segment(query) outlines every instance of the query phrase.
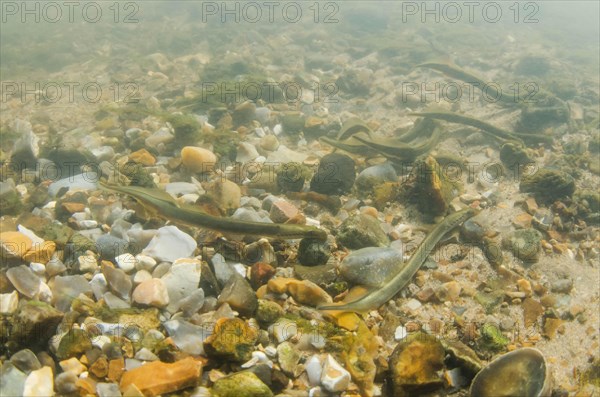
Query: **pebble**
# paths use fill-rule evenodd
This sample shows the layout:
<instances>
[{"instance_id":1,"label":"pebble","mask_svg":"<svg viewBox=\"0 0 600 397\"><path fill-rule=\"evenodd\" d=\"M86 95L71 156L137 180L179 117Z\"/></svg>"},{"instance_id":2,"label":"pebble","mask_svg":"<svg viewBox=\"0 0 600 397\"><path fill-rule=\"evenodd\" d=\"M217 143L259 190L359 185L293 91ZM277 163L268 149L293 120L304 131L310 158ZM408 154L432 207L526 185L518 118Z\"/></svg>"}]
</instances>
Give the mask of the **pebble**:
<instances>
[{"instance_id":1,"label":"pebble","mask_svg":"<svg viewBox=\"0 0 600 397\"><path fill-rule=\"evenodd\" d=\"M551 291L557 293L569 293L573 287L573 281L570 279L565 279L567 278L563 279L557 280L551 283Z\"/></svg>"},{"instance_id":2,"label":"pebble","mask_svg":"<svg viewBox=\"0 0 600 397\"><path fill-rule=\"evenodd\" d=\"M198 147L186 146L181 151L182 164L192 173L203 173L212 171L217 161L216 155L212 152L210 150Z\"/></svg>"},{"instance_id":3,"label":"pebble","mask_svg":"<svg viewBox=\"0 0 600 397\"><path fill-rule=\"evenodd\" d=\"M115 268L105 264L102 264L102 272L106 279L108 285L111 290L121 298L125 300L129 299L131 291L133 284L131 278L123 270Z\"/></svg>"},{"instance_id":4,"label":"pebble","mask_svg":"<svg viewBox=\"0 0 600 397\"><path fill-rule=\"evenodd\" d=\"M261 138L261 139L259 144L261 148L267 151L275 151L277 150L279 146L279 142L276 136L274 135L266 135Z\"/></svg>"},{"instance_id":5,"label":"pebble","mask_svg":"<svg viewBox=\"0 0 600 397\"><path fill-rule=\"evenodd\" d=\"M375 186L380 185L386 182L394 182L398 180L398 176L394 168L390 162L386 162L384 163L369 167L360 172L356 179L355 183L358 189L358 194L362 195L369 194Z\"/></svg>"},{"instance_id":6,"label":"pebble","mask_svg":"<svg viewBox=\"0 0 600 397\"><path fill-rule=\"evenodd\" d=\"M60 361L59 364L63 372L70 372L77 376L78 376L82 373L87 370L86 366L81 363L77 358L73 357L68 359Z\"/></svg>"},{"instance_id":7,"label":"pebble","mask_svg":"<svg viewBox=\"0 0 600 397\"><path fill-rule=\"evenodd\" d=\"M39 291L40 287L40 278L32 272L29 266L21 265L8 269L6 272L6 276L18 292L29 298L33 298Z\"/></svg>"},{"instance_id":8,"label":"pebble","mask_svg":"<svg viewBox=\"0 0 600 397\"><path fill-rule=\"evenodd\" d=\"M152 306L162 308L169 304L169 297L166 286L162 279L154 278L143 282L138 285L133 292L132 298L134 302L143 305Z\"/></svg>"},{"instance_id":9,"label":"pebble","mask_svg":"<svg viewBox=\"0 0 600 397\"><path fill-rule=\"evenodd\" d=\"M17 258L21 258L32 248L33 244L32 240L24 234L19 232L2 232L0 235L0 254L2 258L7 259Z\"/></svg>"},{"instance_id":10,"label":"pebble","mask_svg":"<svg viewBox=\"0 0 600 397\"><path fill-rule=\"evenodd\" d=\"M12 363L8 362L3 364L0 373L0 395L5 396L22 396L25 382L27 378L27 375L14 366Z\"/></svg>"},{"instance_id":11,"label":"pebble","mask_svg":"<svg viewBox=\"0 0 600 397\"><path fill-rule=\"evenodd\" d=\"M203 343L213 330L193 324L186 321L177 319L179 320L170 320L163 323L163 326L175 344L180 350L189 354L196 355L204 354L204 350Z\"/></svg>"},{"instance_id":12,"label":"pebble","mask_svg":"<svg viewBox=\"0 0 600 397\"><path fill-rule=\"evenodd\" d=\"M258 376L249 371L242 371L217 379L211 389L212 395L217 396L230 397L238 396L267 397L272 397L273 393L266 384L262 382Z\"/></svg>"},{"instance_id":13,"label":"pebble","mask_svg":"<svg viewBox=\"0 0 600 397\"><path fill-rule=\"evenodd\" d=\"M220 207L228 213L230 213L240 207L241 199L241 188L235 183L226 179L218 179L209 185L207 193L218 203Z\"/></svg>"},{"instance_id":14,"label":"pebble","mask_svg":"<svg viewBox=\"0 0 600 397\"><path fill-rule=\"evenodd\" d=\"M319 166L310 183L310 190L319 193L331 195L337 195L349 193L354 183L356 177L355 164L353 159L346 155L338 153L332 153L323 157L320 162Z\"/></svg>"},{"instance_id":15,"label":"pebble","mask_svg":"<svg viewBox=\"0 0 600 397\"><path fill-rule=\"evenodd\" d=\"M129 242L121 238L117 237L113 235L106 234L101 236L96 239L96 246L100 255L101 259L112 260L116 257L126 252L129 246Z\"/></svg>"},{"instance_id":16,"label":"pebble","mask_svg":"<svg viewBox=\"0 0 600 397\"><path fill-rule=\"evenodd\" d=\"M18 295L17 291L12 291L14 292L4 294L0 294L0 314L6 315L7 314L11 314L15 312L18 306L19 298L18 300Z\"/></svg>"},{"instance_id":17,"label":"pebble","mask_svg":"<svg viewBox=\"0 0 600 397\"><path fill-rule=\"evenodd\" d=\"M411 299L402 305L402 309L403 309L409 312L414 312L421 308L422 304L417 300L415 299Z\"/></svg>"},{"instance_id":18,"label":"pebble","mask_svg":"<svg viewBox=\"0 0 600 397\"><path fill-rule=\"evenodd\" d=\"M69 276L56 276L54 279L54 283L52 289L55 301L54 306L60 311L64 312L69 311L72 300L81 294L88 294L92 293L92 289L86 278L80 275L71 275Z\"/></svg>"},{"instance_id":19,"label":"pebble","mask_svg":"<svg viewBox=\"0 0 600 397\"><path fill-rule=\"evenodd\" d=\"M451 281L444 283L437 289L436 294L437 299L441 302L453 302L457 300L459 296L462 289L459 283L455 281Z\"/></svg>"},{"instance_id":20,"label":"pebble","mask_svg":"<svg viewBox=\"0 0 600 397\"><path fill-rule=\"evenodd\" d=\"M218 304L228 303L231 307L233 309L246 316L252 316L258 307L258 301L254 291L246 279L235 272L228 280L220 294L218 300Z\"/></svg>"},{"instance_id":21,"label":"pebble","mask_svg":"<svg viewBox=\"0 0 600 397\"><path fill-rule=\"evenodd\" d=\"M228 359L239 362L245 362L250 359L259 335L258 328L256 325L238 318L219 318L215 325L214 331L211 335L207 337L204 343L204 349L209 357L221 358ZM237 336L234 338L230 337L233 335Z\"/></svg>"},{"instance_id":22,"label":"pebble","mask_svg":"<svg viewBox=\"0 0 600 397\"><path fill-rule=\"evenodd\" d=\"M156 234L142 253L159 261L173 262L177 259L181 258L190 257L196 248L196 242L193 237L183 232L175 226L165 226L160 228Z\"/></svg>"},{"instance_id":23,"label":"pebble","mask_svg":"<svg viewBox=\"0 0 600 397\"><path fill-rule=\"evenodd\" d=\"M530 214L526 213L521 213L514 218L512 222L513 226L517 229L526 229L530 227L531 227L533 218Z\"/></svg>"},{"instance_id":24,"label":"pebble","mask_svg":"<svg viewBox=\"0 0 600 397\"><path fill-rule=\"evenodd\" d=\"M338 231L337 240L346 247L352 249L358 249L368 247L384 247L389 244L389 240L386 234L381 227L379 221L371 216L363 214L357 214L346 219L341 225Z\"/></svg>"},{"instance_id":25,"label":"pebble","mask_svg":"<svg viewBox=\"0 0 600 397\"><path fill-rule=\"evenodd\" d=\"M370 286L379 286L387 280L394 274L398 272L399 266L403 261L402 255L397 249L387 248L368 247L353 251L347 256L343 260L339 266L339 273L342 278L349 283ZM366 273L370 277L365 277Z\"/></svg>"},{"instance_id":26,"label":"pebble","mask_svg":"<svg viewBox=\"0 0 600 397\"><path fill-rule=\"evenodd\" d=\"M237 147L236 162L242 163L242 164L250 162L256 159L259 155L255 147L251 143L245 142L240 142Z\"/></svg>"},{"instance_id":27,"label":"pebble","mask_svg":"<svg viewBox=\"0 0 600 397\"><path fill-rule=\"evenodd\" d=\"M93 255L83 255L78 257L79 272L84 273L93 273L99 268L96 257Z\"/></svg>"},{"instance_id":28,"label":"pebble","mask_svg":"<svg viewBox=\"0 0 600 397\"><path fill-rule=\"evenodd\" d=\"M308 359L305 364L305 370L307 374L310 386L317 386L320 384L322 373L322 364L319 355L315 354Z\"/></svg>"},{"instance_id":29,"label":"pebble","mask_svg":"<svg viewBox=\"0 0 600 397\"><path fill-rule=\"evenodd\" d=\"M133 282L135 286L136 286L145 281L149 280L153 278L151 273L146 270L138 270L133 277Z\"/></svg>"},{"instance_id":30,"label":"pebble","mask_svg":"<svg viewBox=\"0 0 600 397\"><path fill-rule=\"evenodd\" d=\"M143 148L141 149L136 151L132 153L128 156L130 160L136 163L140 164L144 166L152 166L156 164L156 158L149 152L145 149Z\"/></svg>"},{"instance_id":31,"label":"pebble","mask_svg":"<svg viewBox=\"0 0 600 397\"><path fill-rule=\"evenodd\" d=\"M134 385L146 396L155 396L170 393L195 385L201 375L202 369L202 364L191 357L188 357L173 363L165 363L158 361L148 363L142 366L125 372L122 377L120 383L120 389L124 390L130 385Z\"/></svg>"},{"instance_id":32,"label":"pebble","mask_svg":"<svg viewBox=\"0 0 600 397\"><path fill-rule=\"evenodd\" d=\"M188 296L198 289L201 276L201 261L194 259L181 259L172 264L168 272L161 278L167 289L170 302L167 307L167 311L174 313L178 310L180 301Z\"/></svg>"},{"instance_id":33,"label":"pebble","mask_svg":"<svg viewBox=\"0 0 600 397\"><path fill-rule=\"evenodd\" d=\"M270 335L271 335L280 343L284 342L297 335L298 333L298 326L296 322L292 320L282 318L267 328Z\"/></svg>"},{"instance_id":34,"label":"pebble","mask_svg":"<svg viewBox=\"0 0 600 397\"><path fill-rule=\"evenodd\" d=\"M11 356L10 361L12 364L20 370L26 373L30 373L31 371L40 369L42 366L36 356L30 349L24 349L17 352Z\"/></svg>"},{"instance_id":35,"label":"pebble","mask_svg":"<svg viewBox=\"0 0 600 397\"><path fill-rule=\"evenodd\" d=\"M279 199L281 200L277 200L272 204L269 212L270 218L274 223L285 223L294 218L298 216L300 212L297 207L287 201L283 199Z\"/></svg>"},{"instance_id":36,"label":"pebble","mask_svg":"<svg viewBox=\"0 0 600 397\"><path fill-rule=\"evenodd\" d=\"M145 270L149 272L153 272L152 271L157 264L156 260L148 255L139 254L135 256L136 262L136 269L139 270Z\"/></svg>"},{"instance_id":37,"label":"pebble","mask_svg":"<svg viewBox=\"0 0 600 397\"><path fill-rule=\"evenodd\" d=\"M168 128L162 127L156 131L151 135L144 140L145 146L148 147L156 147L161 144L165 144L171 142L175 137Z\"/></svg>"},{"instance_id":38,"label":"pebble","mask_svg":"<svg viewBox=\"0 0 600 397\"><path fill-rule=\"evenodd\" d=\"M51 183L48 188L48 193L51 197L55 197L58 192L63 188L67 188L71 190L82 190L86 191L91 190L96 190L98 177L94 173L88 172L84 174L79 174L67 177L56 181Z\"/></svg>"},{"instance_id":39,"label":"pebble","mask_svg":"<svg viewBox=\"0 0 600 397\"><path fill-rule=\"evenodd\" d=\"M54 396L54 379L51 367L45 366L42 368L31 372L27 377L24 384L23 395L29 397L45 397Z\"/></svg>"},{"instance_id":40,"label":"pebble","mask_svg":"<svg viewBox=\"0 0 600 397\"><path fill-rule=\"evenodd\" d=\"M102 273L96 273L92 278L89 283L89 285L97 301L101 298L108 290L108 285L106 279Z\"/></svg>"},{"instance_id":41,"label":"pebble","mask_svg":"<svg viewBox=\"0 0 600 397\"><path fill-rule=\"evenodd\" d=\"M305 266L316 266L325 265L328 261L331 254L331 248L329 242L305 238L300 241L297 255L299 263Z\"/></svg>"},{"instance_id":42,"label":"pebble","mask_svg":"<svg viewBox=\"0 0 600 397\"><path fill-rule=\"evenodd\" d=\"M180 301L178 310L182 310L185 317L190 317L194 314L198 312L204 306L205 300L205 294L203 289L199 288Z\"/></svg>"},{"instance_id":43,"label":"pebble","mask_svg":"<svg viewBox=\"0 0 600 397\"><path fill-rule=\"evenodd\" d=\"M55 377L55 387L58 393L67 394L71 394L77 392L77 388L76 384L78 379L77 375L69 371L70 372L63 372L59 374Z\"/></svg>"},{"instance_id":44,"label":"pebble","mask_svg":"<svg viewBox=\"0 0 600 397\"><path fill-rule=\"evenodd\" d=\"M525 292L525 296L531 296L532 292L532 288L531 284L528 280L524 279L519 279L518 281L517 279L517 284L519 291Z\"/></svg>"},{"instance_id":45,"label":"pebble","mask_svg":"<svg viewBox=\"0 0 600 397\"><path fill-rule=\"evenodd\" d=\"M290 342L286 341L281 343L277 346L277 350L278 360L281 370L286 374L290 376L295 376L295 373L298 368L298 364L300 360L301 356L295 347Z\"/></svg>"},{"instance_id":46,"label":"pebble","mask_svg":"<svg viewBox=\"0 0 600 397\"><path fill-rule=\"evenodd\" d=\"M118 267L126 273L129 273L136 268L136 260L134 256L128 253L127 253L120 255L115 258L115 261Z\"/></svg>"},{"instance_id":47,"label":"pebble","mask_svg":"<svg viewBox=\"0 0 600 397\"><path fill-rule=\"evenodd\" d=\"M344 391L348 387L350 380L350 373L345 369L329 354L328 354L323 365L321 380L321 384L327 391L336 393Z\"/></svg>"},{"instance_id":48,"label":"pebble","mask_svg":"<svg viewBox=\"0 0 600 397\"><path fill-rule=\"evenodd\" d=\"M122 396L118 385L114 383L109 383L99 382L96 386L96 390L98 397L120 397Z\"/></svg>"}]
</instances>

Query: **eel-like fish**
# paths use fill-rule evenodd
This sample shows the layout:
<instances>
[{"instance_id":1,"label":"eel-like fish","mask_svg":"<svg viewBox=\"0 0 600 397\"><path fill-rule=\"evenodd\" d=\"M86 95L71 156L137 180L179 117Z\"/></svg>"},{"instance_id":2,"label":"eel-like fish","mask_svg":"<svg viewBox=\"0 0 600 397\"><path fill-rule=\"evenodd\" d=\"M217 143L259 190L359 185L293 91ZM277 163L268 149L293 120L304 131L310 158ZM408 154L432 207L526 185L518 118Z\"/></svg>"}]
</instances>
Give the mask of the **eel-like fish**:
<instances>
[{"instance_id":1,"label":"eel-like fish","mask_svg":"<svg viewBox=\"0 0 600 397\"><path fill-rule=\"evenodd\" d=\"M103 189L116 193L125 194L131 196L149 211L159 217L175 222L227 233L246 235L257 235L285 239L308 238L326 241L327 235L325 231L315 227L302 225L266 223L242 221L229 218L211 216L189 205L180 205L167 192L157 189L151 189L133 186L122 186L108 183L100 179L99 184Z\"/></svg>"},{"instance_id":2,"label":"eel-like fish","mask_svg":"<svg viewBox=\"0 0 600 397\"><path fill-rule=\"evenodd\" d=\"M451 230L476 214L478 211L472 208L468 208L452 214L448 216L431 231L419 246L403 269L380 288L369 293L354 301L338 305L323 305L318 307L319 310L331 310L363 312L377 308L390 300L407 285L419 269L440 239Z\"/></svg>"}]
</instances>

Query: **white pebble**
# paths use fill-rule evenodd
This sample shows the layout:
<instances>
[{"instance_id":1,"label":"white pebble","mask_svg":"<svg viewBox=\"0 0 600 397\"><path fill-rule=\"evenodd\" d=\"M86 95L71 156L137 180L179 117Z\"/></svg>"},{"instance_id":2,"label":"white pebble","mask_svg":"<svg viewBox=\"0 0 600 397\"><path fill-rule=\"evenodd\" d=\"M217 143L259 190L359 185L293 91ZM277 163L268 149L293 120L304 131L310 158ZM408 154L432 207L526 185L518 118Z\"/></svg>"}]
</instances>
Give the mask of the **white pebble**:
<instances>
[{"instance_id":1,"label":"white pebble","mask_svg":"<svg viewBox=\"0 0 600 397\"><path fill-rule=\"evenodd\" d=\"M18 294L15 290L14 292L4 294L0 294L0 314L11 314L15 312L18 306Z\"/></svg>"},{"instance_id":2,"label":"white pebble","mask_svg":"<svg viewBox=\"0 0 600 397\"><path fill-rule=\"evenodd\" d=\"M120 269L127 273L131 272L136 266L136 260L134 256L128 253L127 253L120 255L115 258L115 261Z\"/></svg>"},{"instance_id":3,"label":"white pebble","mask_svg":"<svg viewBox=\"0 0 600 397\"><path fill-rule=\"evenodd\" d=\"M328 354L322 370L321 383L325 389L331 392L339 392L344 391L348 387L350 380L350 373L342 367L330 354Z\"/></svg>"},{"instance_id":4,"label":"white pebble","mask_svg":"<svg viewBox=\"0 0 600 397\"><path fill-rule=\"evenodd\" d=\"M40 369L32 371L27 377L24 384L23 395L29 397L43 397L54 396L54 383L52 370L49 366L45 366Z\"/></svg>"},{"instance_id":5,"label":"white pebble","mask_svg":"<svg viewBox=\"0 0 600 397\"><path fill-rule=\"evenodd\" d=\"M45 265L40 263L35 262L31 262L30 264L30 268L32 271L34 273L39 276L43 276L45 273Z\"/></svg>"},{"instance_id":6,"label":"white pebble","mask_svg":"<svg viewBox=\"0 0 600 397\"><path fill-rule=\"evenodd\" d=\"M407 335L407 329L403 326L398 326L395 331L395 340L398 341L403 340Z\"/></svg>"},{"instance_id":7,"label":"white pebble","mask_svg":"<svg viewBox=\"0 0 600 397\"><path fill-rule=\"evenodd\" d=\"M157 264L156 260L153 258L149 256L141 254L137 254L135 258L137 262L136 263L136 268L139 270L146 270L149 272L151 272Z\"/></svg>"},{"instance_id":8,"label":"white pebble","mask_svg":"<svg viewBox=\"0 0 600 397\"><path fill-rule=\"evenodd\" d=\"M315 355L311 356L309 360L305 364L305 369L311 386L316 386L320 384L322 373L322 364L319 356L315 354Z\"/></svg>"}]
</instances>

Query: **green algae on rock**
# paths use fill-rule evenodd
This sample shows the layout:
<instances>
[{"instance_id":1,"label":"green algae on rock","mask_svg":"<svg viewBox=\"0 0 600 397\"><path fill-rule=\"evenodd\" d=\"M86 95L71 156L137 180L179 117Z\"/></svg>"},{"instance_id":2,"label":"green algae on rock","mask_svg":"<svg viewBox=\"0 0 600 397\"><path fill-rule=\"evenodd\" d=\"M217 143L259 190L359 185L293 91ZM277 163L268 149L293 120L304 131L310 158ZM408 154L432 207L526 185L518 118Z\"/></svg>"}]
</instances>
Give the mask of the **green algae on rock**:
<instances>
[{"instance_id":1,"label":"green algae on rock","mask_svg":"<svg viewBox=\"0 0 600 397\"><path fill-rule=\"evenodd\" d=\"M532 193L539 202L546 203L551 203L556 200L567 197L571 197L575 191L575 183L572 177L563 171L543 168L537 170L530 175L524 175L521 180L519 188L521 192Z\"/></svg>"},{"instance_id":2,"label":"green algae on rock","mask_svg":"<svg viewBox=\"0 0 600 397\"><path fill-rule=\"evenodd\" d=\"M265 384L253 373L249 371L243 371L218 379L211 388L211 394L215 397L273 397L273 393L266 384Z\"/></svg>"},{"instance_id":3,"label":"green algae on rock","mask_svg":"<svg viewBox=\"0 0 600 397\"><path fill-rule=\"evenodd\" d=\"M352 249L357 249L367 247L386 247L389 243L389 239L381 227L377 219L369 215L363 214L357 214L346 219L342 224L338 232L337 239L342 245Z\"/></svg>"}]
</instances>

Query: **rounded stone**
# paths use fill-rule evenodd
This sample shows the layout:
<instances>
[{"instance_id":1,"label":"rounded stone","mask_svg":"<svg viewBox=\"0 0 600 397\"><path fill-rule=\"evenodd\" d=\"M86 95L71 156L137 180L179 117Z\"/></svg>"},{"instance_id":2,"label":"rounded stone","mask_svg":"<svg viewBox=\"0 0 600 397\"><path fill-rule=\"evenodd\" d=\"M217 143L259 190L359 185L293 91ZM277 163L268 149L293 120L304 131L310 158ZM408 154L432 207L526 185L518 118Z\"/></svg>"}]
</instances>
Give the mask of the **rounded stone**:
<instances>
[{"instance_id":1,"label":"rounded stone","mask_svg":"<svg viewBox=\"0 0 600 397\"><path fill-rule=\"evenodd\" d=\"M181 150L182 164L190 171L196 173L201 173L210 171L213 169L217 159L214 153L207 149L191 146L186 146Z\"/></svg>"}]
</instances>

